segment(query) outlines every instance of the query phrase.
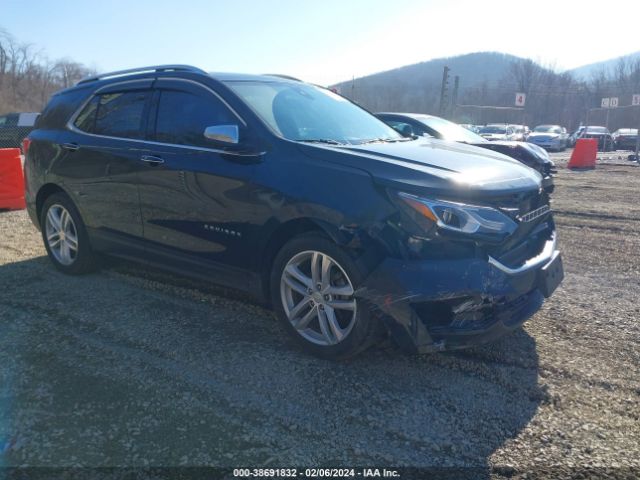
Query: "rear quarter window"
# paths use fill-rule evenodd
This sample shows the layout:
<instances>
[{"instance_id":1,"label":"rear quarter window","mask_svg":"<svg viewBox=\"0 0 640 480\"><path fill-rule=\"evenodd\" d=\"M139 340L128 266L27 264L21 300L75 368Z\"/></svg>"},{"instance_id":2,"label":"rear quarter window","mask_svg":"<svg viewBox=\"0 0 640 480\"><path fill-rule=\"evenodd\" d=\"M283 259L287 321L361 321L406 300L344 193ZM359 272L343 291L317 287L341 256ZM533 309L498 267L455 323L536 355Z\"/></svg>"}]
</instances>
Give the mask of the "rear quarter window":
<instances>
[{"instance_id":1,"label":"rear quarter window","mask_svg":"<svg viewBox=\"0 0 640 480\"><path fill-rule=\"evenodd\" d=\"M81 89L75 89L55 94L50 100L43 112L39 117L36 124L37 128L50 129L63 128L74 113L86 99L90 93L89 89L85 88Z\"/></svg>"}]
</instances>

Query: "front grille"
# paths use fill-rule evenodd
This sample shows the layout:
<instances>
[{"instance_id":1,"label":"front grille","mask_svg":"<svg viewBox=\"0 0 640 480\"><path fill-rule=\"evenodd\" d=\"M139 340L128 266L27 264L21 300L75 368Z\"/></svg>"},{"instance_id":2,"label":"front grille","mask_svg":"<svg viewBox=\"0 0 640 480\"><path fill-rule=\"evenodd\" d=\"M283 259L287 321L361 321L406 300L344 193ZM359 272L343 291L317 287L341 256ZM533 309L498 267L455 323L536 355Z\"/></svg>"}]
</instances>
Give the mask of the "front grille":
<instances>
[{"instance_id":1,"label":"front grille","mask_svg":"<svg viewBox=\"0 0 640 480\"><path fill-rule=\"evenodd\" d=\"M489 201L490 205L502 211L513 219L519 221L521 217L530 213L542 207L549 205L549 197L547 193L543 191L535 191L496 197Z\"/></svg>"},{"instance_id":2,"label":"front grille","mask_svg":"<svg viewBox=\"0 0 640 480\"><path fill-rule=\"evenodd\" d=\"M545 177L550 176L557 174L557 169L554 163L552 162L545 163L545 164L543 168L544 172L543 176Z\"/></svg>"},{"instance_id":3,"label":"front grille","mask_svg":"<svg viewBox=\"0 0 640 480\"><path fill-rule=\"evenodd\" d=\"M530 222L544 215L551 210L548 204L543 206L523 215L517 218L522 222Z\"/></svg>"}]
</instances>

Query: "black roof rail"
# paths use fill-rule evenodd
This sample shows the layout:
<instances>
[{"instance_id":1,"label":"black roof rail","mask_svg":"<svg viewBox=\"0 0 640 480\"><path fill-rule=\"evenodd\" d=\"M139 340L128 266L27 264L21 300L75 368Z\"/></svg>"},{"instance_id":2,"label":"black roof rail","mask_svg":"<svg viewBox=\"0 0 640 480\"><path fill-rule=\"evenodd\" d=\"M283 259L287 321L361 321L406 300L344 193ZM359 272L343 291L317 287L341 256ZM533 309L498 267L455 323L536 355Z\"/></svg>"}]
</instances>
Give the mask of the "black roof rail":
<instances>
[{"instance_id":1,"label":"black roof rail","mask_svg":"<svg viewBox=\"0 0 640 480\"><path fill-rule=\"evenodd\" d=\"M294 81L303 82L302 80L295 77L283 74L264 74L262 75L277 77Z\"/></svg>"},{"instance_id":2,"label":"black roof rail","mask_svg":"<svg viewBox=\"0 0 640 480\"><path fill-rule=\"evenodd\" d=\"M168 64L170 65L162 65L142 67L105 73L89 76L80 80L76 85L87 83L113 77L123 76L138 73L153 72L176 71L183 71L196 73L207 74L204 70L188 65L180 65L178 64L174 65Z\"/></svg>"}]
</instances>

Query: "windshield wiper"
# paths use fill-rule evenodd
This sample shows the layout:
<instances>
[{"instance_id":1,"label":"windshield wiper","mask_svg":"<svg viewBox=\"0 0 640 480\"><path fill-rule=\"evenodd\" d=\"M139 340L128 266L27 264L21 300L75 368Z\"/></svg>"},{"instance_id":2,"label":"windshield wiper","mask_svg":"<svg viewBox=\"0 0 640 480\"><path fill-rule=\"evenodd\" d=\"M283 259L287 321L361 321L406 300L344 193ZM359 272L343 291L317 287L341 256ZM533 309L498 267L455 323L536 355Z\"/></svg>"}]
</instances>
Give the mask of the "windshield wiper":
<instances>
[{"instance_id":1,"label":"windshield wiper","mask_svg":"<svg viewBox=\"0 0 640 480\"><path fill-rule=\"evenodd\" d=\"M320 143L334 145L343 145L345 144L332 139L295 139L294 141L300 142L311 143Z\"/></svg>"},{"instance_id":2,"label":"windshield wiper","mask_svg":"<svg viewBox=\"0 0 640 480\"><path fill-rule=\"evenodd\" d=\"M358 145L362 145L374 143L389 143L402 142L414 140L416 138L406 137L408 138L403 137L401 138L396 138L398 139L390 138L377 138L360 142Z\"/></svg>"}]
</instances>

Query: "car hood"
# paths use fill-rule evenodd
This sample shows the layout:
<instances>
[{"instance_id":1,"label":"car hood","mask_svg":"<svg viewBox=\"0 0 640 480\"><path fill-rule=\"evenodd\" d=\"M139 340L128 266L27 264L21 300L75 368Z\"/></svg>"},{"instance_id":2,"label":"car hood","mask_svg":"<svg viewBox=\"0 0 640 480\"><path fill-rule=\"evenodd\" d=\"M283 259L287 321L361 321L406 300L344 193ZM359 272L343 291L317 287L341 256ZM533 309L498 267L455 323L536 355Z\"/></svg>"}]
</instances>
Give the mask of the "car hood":
<instances>
[{"instance_id":1,"label":"car hood","mask_svg":"<svg viewBox=\"0 0 640 480\"><path fill-rule=\"evenodd\" d=\"M342 146L299 144L300 148L309 156L340 164L354 167L368 172L376 182L398 189L420 192L425 189L437 194L450 197L493 196L539 189L542 178L536 171L503 154L482 148L464 144L433 139L421 138L413 141L389 143L375 143L364 145Z\"/></svg>"},{"instance_id":2,"label":"car hood","mask_svg":"<svg viewBox=\"0 0 640 480\"><path fill-rule=\"evenodd\" d=\"M555 165L546 152L538 146L527 142L501 140L503 141L487 141L470 144L501 153L519 161L539 172L544 177Z\"/></svg>"}]
</instances>

